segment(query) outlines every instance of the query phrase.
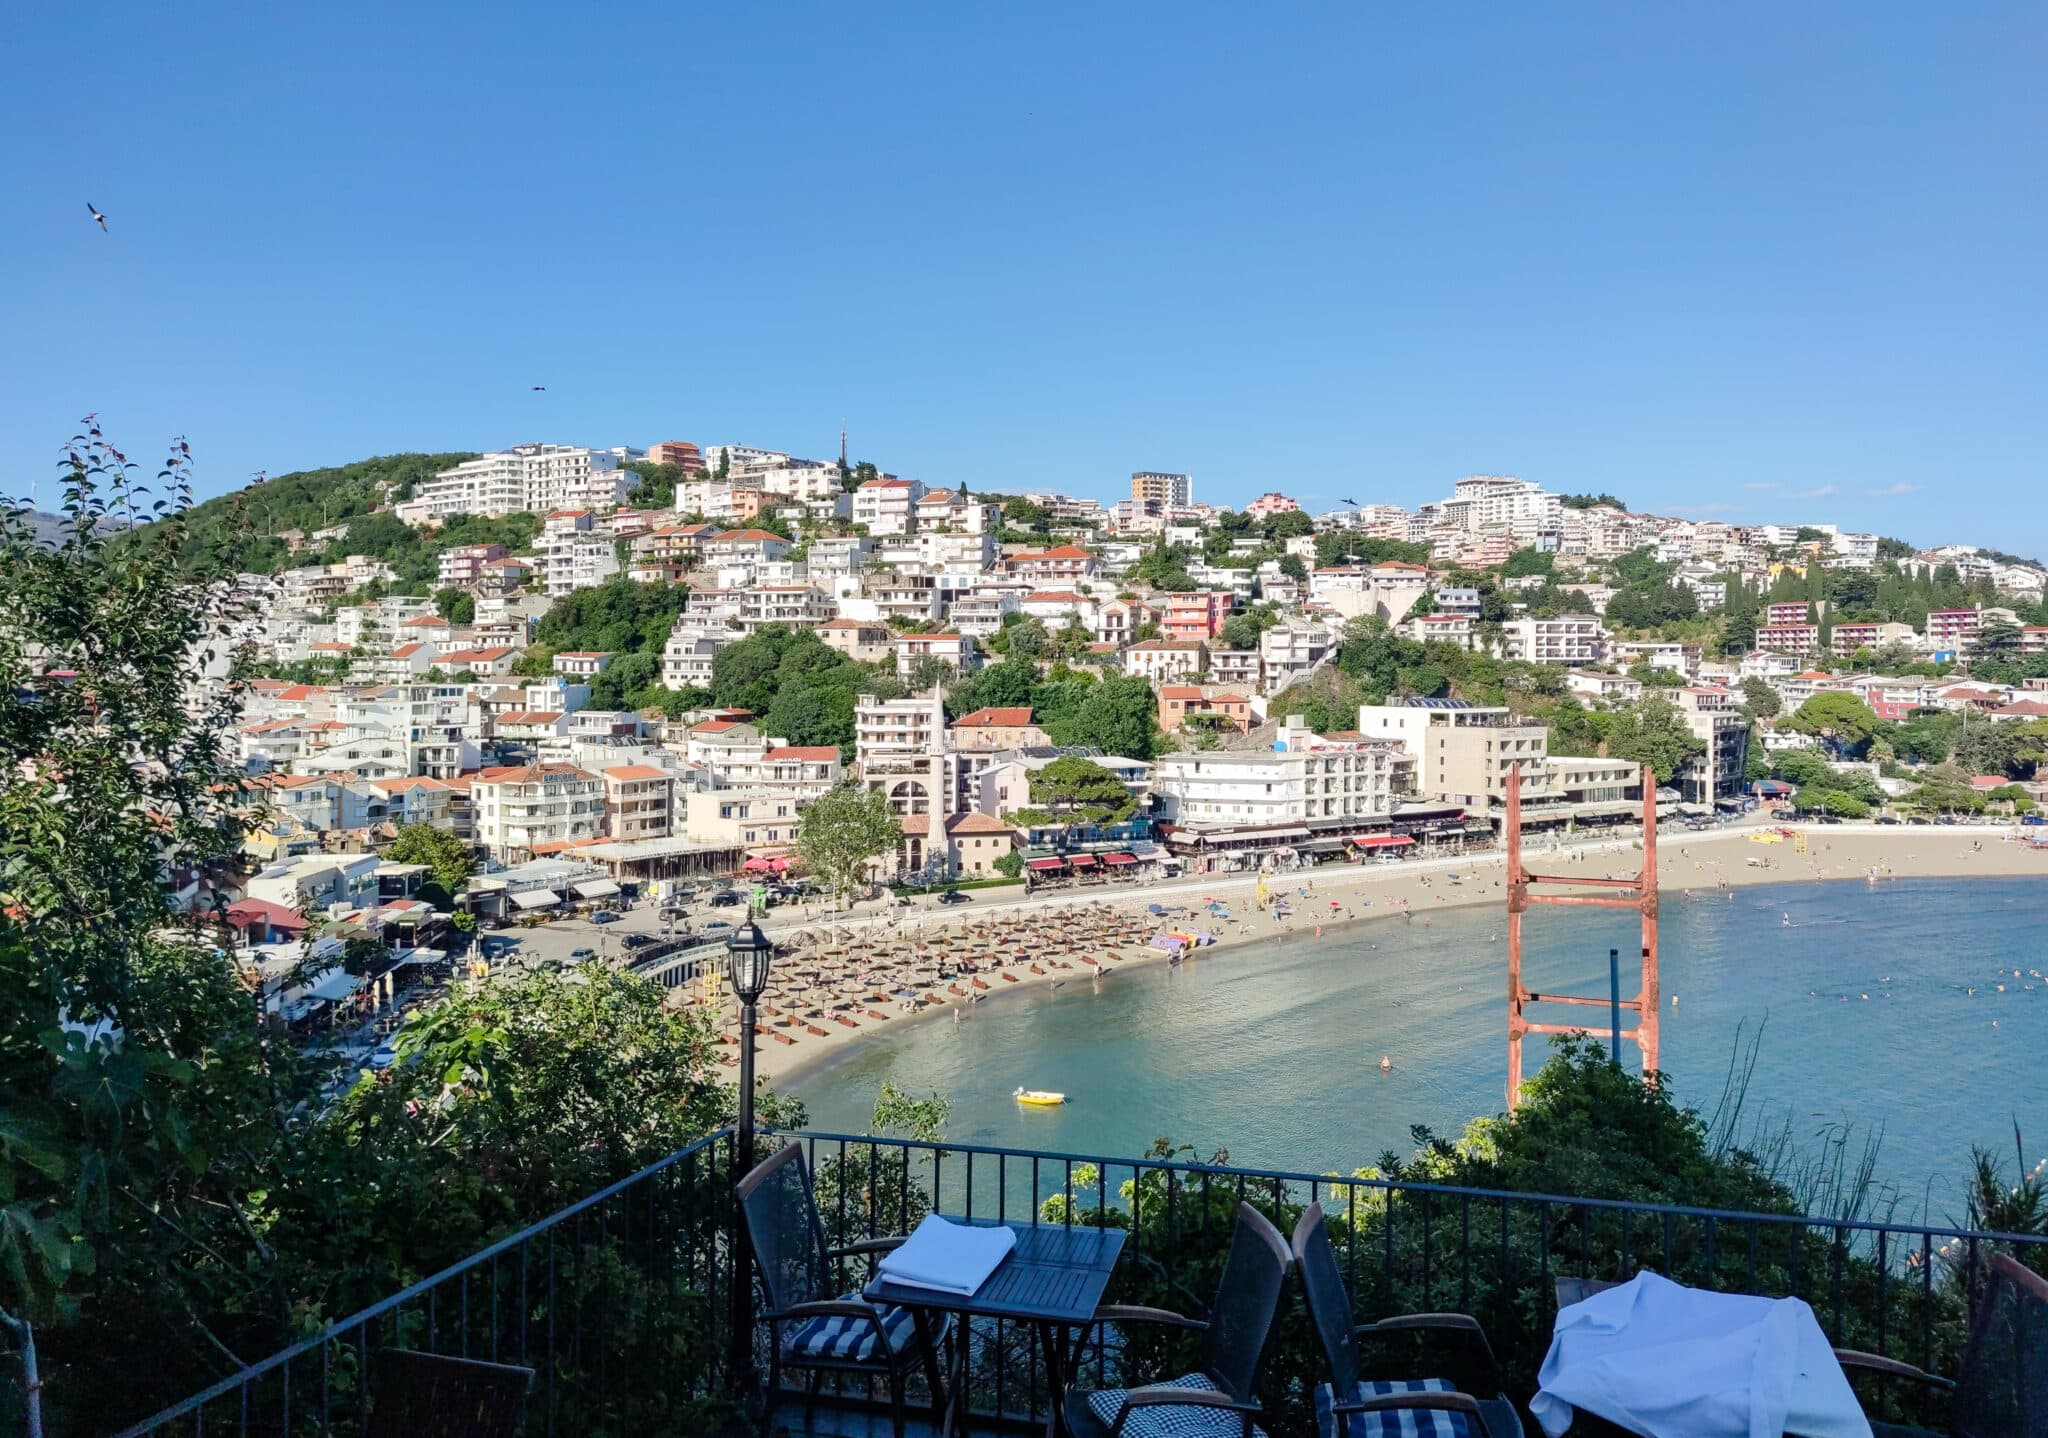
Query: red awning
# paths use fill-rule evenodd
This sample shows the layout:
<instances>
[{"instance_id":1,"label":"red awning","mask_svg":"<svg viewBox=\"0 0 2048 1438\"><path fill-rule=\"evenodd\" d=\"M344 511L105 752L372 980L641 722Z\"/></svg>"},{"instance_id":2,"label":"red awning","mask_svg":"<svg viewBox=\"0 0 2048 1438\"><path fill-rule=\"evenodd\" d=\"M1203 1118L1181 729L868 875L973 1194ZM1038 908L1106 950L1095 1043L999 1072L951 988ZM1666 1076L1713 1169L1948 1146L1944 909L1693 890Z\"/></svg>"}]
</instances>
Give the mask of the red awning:
<instances>
[{"instance_id":1,"label":"red awning","mask_svg":"<svg viewBox=\"0 0 2048 1438\"><path fill-rule=\"evenodd\" d=\"M1369 848L1393 847L1410 845L1416 842L1412 836L1386 835L1376 835L1351 839L1351 843L1356 847Z\"/></svg>"},{"instance_id":2,"label":"red awning","mask_svg":"<svg viewBox=\"0 0 2048 1438\"><path fill-rule=\"evenodd\" d=\"M1041 871L1060 870L1066 868L1066 860L1059 858L1042 858L1028 861L1028 867Z\"/></svg>"},{"instance_id":3,"label":"red awning","mask_svg":"<svg viewBox=\"0 0 2048 1438\"><path fill-rule=\"evenodd\" d=\"M784 872L789 866L789 859L782 857L771 857L755 856L746 860L743 866L745 870L755 872Z\"/></svg>"},{"instance_id":4,"label":"red awning","mask_svg":"<svg viewBox=\"0 0 2048 1438\"><path fill-rule=\"evenodd\" d=\"M1138 859L1133 855L1125 853L1115 853L1102 856L1102 862L1106 865L1125 865L1139 863Z\"/></svg>"},{"instance_id":5,"label":"red awning","mask_svg":"<svg viewBox=\"0 0 2048 1438\"><path fill-rule=\"evenodd\" d=\"M1076 868L1095 867L1098 861L1094 855L1085 853L1073 855L1071 861Z\"/></svg>"}]
</instances>

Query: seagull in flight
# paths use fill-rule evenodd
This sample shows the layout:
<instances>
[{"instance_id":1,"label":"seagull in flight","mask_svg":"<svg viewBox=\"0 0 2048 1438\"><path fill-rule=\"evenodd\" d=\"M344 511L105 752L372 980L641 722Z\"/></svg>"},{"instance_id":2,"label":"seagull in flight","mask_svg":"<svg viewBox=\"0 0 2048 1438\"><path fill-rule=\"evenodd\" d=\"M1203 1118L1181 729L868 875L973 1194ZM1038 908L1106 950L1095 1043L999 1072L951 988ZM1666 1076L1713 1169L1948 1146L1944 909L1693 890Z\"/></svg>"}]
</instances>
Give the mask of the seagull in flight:
<instances>
[{"instance_id":1,"label":"seagull in flight","mask_svg":"<svg viewBox=\"0 0 2048 1438\"><path fill-rule=\"evenodd\" d=\"M107 232L107 223L104 215L88 201L88 210L91 217L103 232Z\"/></svg>"},{"instance_id":2,"label":"seagull in flight","mask_svg":"<svg viewBox=\"0 0 2048 1438\"><path fill-rule=\"evenodd\" d=\"M1357 501L1345 497L1341 502L1352 507L1358 507Z\"/></svg>"},{"instance_id":3,"label":"seagull in flight","mask_svg":"<svg viewBox=\"0 0 2048 1438\"><path fill-rule=\"evenodd\" d=\"M534 392L544 392L546 387L541 385L534 385L529 388Z\"/></svg>"}]
</instances>

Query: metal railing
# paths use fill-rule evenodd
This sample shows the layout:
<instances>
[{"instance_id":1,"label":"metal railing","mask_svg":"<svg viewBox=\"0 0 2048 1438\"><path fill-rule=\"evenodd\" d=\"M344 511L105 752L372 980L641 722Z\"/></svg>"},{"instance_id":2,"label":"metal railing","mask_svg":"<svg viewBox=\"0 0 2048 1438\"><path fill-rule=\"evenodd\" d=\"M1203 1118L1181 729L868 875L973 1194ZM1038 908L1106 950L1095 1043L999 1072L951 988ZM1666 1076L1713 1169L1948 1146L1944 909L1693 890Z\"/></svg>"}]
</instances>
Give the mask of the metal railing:
<instances>
[{"instance_id":1,"label":"metal railing","mask_svg":"<svg viewBox=\"0 0 2048 1438\"><path fill-rule=\"evenodd\" d=\"M716 1411L725 1393L727 1295L732 1264L732 1133L723 1129L187 1398L121 1431L120 1438L148 1435L358 1435L368 1430L372 1354L391 1346L534 1368L527 1431L536 1435L689 1432L708 1426L692 1415Z\"/></svg>"},{"instance_id":2,"label":"metal railing","mask_svg":"<svg viewBox=\"0 0 2048 1438\"><path fill-rule=\"evenodd\" d=\"M1287 1232L1310 1202L1324 1206L1358 1322L1409 1312L1453 1310L1474 1315L1485 1329L1511 1395L1526 1401L1551 1334L1558 1277L1625 1279L1646 1268L1696 1287L1804 1299L1836 1346L1893 1356L1936 1373L1956 1373L1971 1307L1993 1252L2016 1252L2033 1267L2048 1266L2048 1236L1967 1231L1938 1225L1765 1213L1447 1186L1406 1180L1214 1166L1163 1156L1130 1159L814 1132L784 1135L804 1145L819 1183L824 1222L834 1243L907 1230L926 1212L1033 1224L1108 1225L1129 1230L1125 1255L1105 1301L1155 1305L1201 1315L1211 1298L1238 1201L1250 1202ZM988 1420L1045 1414L1042 1368L1028 1360L1026 1335L976 1326L974 1410ZM1296 1298L1268 1344L1265 1401L1294 1411L1273 1430L1315 1427L1309 1400L1323 1360ZM1094 1351L1087 1377L1130 1381L1168 1376L1122 1371L1115 1342ZM1919 1398L1895 1383L1861 1393L1873 1414Z\"/></svg>"},{"instance_id":3,"label":"metal railing","mask_svg":"<svg viewBox=\"0 0 2048 1438\"><path fill-rule=\"evenodd\" d=\"M2048 1260L2048 1238L1872 1220L1748 1212L1205 1164L1159 1154L1132 1159L817 1132L762 1135L763 1151L789 1141L805 1147L829 1243L907 1232L928 1212L1037 1225L1113 1225L1130 1233L1107 1300L1205 1312L1238 1202L1250 1202L1287 1231L1311 1201L1324 1206L1357 1320L1444 1309L1473 1314L1487 1331L1509 1393L1525 1401L1550 1336L1557 1277L1625 1278L1646 1267L1692 1286L1805 1299L1832 1341L1953 1375L1965 1339L1969 1305L1994 1252L2016 1252L2036 1268ZM122 1438L161 1434L361 1434L369 1406L364 1377L375 1349L395 1346L535 1367L530 1434L701 1432L738 1416L727 1394L726 1306L732 1258L731 1132L724 1129L124 1431ZM980 1321L968 1327L969 1414L982 1429L1044 1420L1051 1404L1035 1330ZM1263 1388L1276 1431L1313 1431L1311 1396L1323 1359L1298 1297L1290 1294L1269 1345ZM1109 1384L1162 1375L1145 1340L1108 1333L1086 1349L1082 1380ZM1895 1387L1862 1392L1873 1415L1918 1400ZM834 1396L874 1403L857 1379Z\"/></svg>"}]
</instances>

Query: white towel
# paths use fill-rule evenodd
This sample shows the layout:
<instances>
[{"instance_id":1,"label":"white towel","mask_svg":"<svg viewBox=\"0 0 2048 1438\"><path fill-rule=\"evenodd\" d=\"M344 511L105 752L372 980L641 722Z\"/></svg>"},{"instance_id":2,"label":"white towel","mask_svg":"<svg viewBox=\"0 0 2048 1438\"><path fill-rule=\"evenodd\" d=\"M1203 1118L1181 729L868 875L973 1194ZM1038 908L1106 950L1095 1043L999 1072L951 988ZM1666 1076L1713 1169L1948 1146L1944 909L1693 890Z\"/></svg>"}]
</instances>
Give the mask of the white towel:
<instances>
[{"instance_id":1,"label":"white towel","mask_svg":"<svg viewBox=\"0 0 2048 1438\"><path fill-rule=\"evenodd\" d=\"M1016 1233L1007 1226L977 1226L955 1223L937 1215L928 1215L902 1245L885 1256L879 1264L879 1272L891 1282L963 1296L975 1293L1002 1262L1016 1242Z\"/></svg>"},{"instance_id":2,"label":"white towel","mask_svg":"<svg viewBox=\"0 0 2048 1438\"><path fill-rule=\"evenodd\" d=\"M1810 1308L1801 1301L1695 1290L1648 1272L1560 1311L1530 1409L1550 1438L1564 1434L1577 1406L1651 1438L1776 1438L1788 1431L1810 1438L1870 1438L1870 1428Z\"/></svg>"}]
</instances>

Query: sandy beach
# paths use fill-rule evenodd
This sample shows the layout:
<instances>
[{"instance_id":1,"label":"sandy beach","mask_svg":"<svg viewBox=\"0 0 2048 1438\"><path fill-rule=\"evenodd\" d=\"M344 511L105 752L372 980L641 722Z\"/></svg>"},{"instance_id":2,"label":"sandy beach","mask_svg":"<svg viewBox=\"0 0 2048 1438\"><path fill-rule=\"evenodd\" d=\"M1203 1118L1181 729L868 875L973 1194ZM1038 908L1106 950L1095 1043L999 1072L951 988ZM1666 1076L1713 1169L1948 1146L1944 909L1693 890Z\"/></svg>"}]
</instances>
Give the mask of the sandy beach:
<instances>
[{"instance_id":1,"label":"sandy beach","mask_svg":"<svg viewBox=\"0 0 2048 1438\"><path fill-rule=\"evenodd\" d=\"M1505 905L1503 853L1491 852L1467 857L1324 867L1299 874L1267 876L1269 894L1288 903L1283 917L1254 906L1255 874L1198 876L1135 889L1000 897L1005 891L977 891L973 906L903 908L886 915L774 924L770 934L782 945L756 1040L759 1073L782 1082L884 1030L945 1019L950 1009L1035 985L1101 982L1123 968L1168 960L1150 941L1160 930L1207 930L1214 938L1201 954L1278 936L1333 932L1341 925L1383 922L1427 925L1440 909ZM2007 826L1946 827L1851 825L1804 827L1806 853L1791 840L1758 842L1759 824L1700 833L1665 830L1659 840L1660 893L1665 903L1766 883L2048 875L2048 846L2027 845ZM1639 869L1639 844L1630 840L1532 845L1524 862L1533 873L1563 877L1630 877ZM1163 921L1147 912L1151 903L1191 910ZM722 1031L730 1036L736 1026L730 1001L720 1005ZM1220 901L1229 919L1206 910L1211 899ZM969 974L951 967L962 959L976 967Z\"/></svg>"}]
</instances>

